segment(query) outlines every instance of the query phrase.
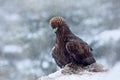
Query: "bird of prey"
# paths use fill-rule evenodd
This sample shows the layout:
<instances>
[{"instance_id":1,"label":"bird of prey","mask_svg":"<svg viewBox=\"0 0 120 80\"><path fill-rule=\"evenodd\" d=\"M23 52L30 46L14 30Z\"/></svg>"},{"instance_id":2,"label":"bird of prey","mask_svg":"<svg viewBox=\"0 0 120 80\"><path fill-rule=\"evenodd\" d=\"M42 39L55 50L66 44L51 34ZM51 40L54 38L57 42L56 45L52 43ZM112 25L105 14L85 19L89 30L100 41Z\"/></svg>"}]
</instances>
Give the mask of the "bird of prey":
<instances>
[{"instance_id":1,"label":"bird of prey","mask_svg":"<svg viewBox=\"0 0 120 80\"><path fill-rule=\"evenodd\" d=\"M66 67L64 66L70 63L80 66L85 66L95 63L96 61L93 56L92 52L92 48L84 41L72 33L63 17L57 16L58 17L54 17L50 20L50 24L52 28L55 32L56 36L56 40L54 48L52 50L52 56L59 67L61 68Z\"/></svg>"}]
</instances>

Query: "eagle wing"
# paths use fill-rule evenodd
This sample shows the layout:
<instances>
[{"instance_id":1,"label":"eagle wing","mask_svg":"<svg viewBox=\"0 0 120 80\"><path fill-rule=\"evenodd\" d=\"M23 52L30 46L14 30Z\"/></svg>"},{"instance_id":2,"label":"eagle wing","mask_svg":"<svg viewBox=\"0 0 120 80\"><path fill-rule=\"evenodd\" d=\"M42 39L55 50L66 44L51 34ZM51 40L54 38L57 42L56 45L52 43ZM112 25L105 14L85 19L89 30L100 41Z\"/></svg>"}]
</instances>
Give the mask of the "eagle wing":
<instances>
[{"instance_id":1,"label":"eagle wing","mask_svg":"<svg viewBox=\"0 0 120 80\"><path fill-rule=\"evenodd\" d=\"M91 50L92 52L92 50L87 43L83 42L85 41L74 40L74 41L67 42L66 45L66 49L69 54L77 63L82 65L86 65L86 66L91 64L95 62L95 60L93 56Z\"/></svg>"},{"instance_id":2,"label":"eagle wing","mask_svg":"<svg viewBox=\"0 0 120 80\"><path fill-rule=\"evenodd\" d=\"M62 66L59 61L59 56L58 51L55 45L52 49L52 56L57 64L58 66L62 68Z\"/></svg>"}]
</instances>

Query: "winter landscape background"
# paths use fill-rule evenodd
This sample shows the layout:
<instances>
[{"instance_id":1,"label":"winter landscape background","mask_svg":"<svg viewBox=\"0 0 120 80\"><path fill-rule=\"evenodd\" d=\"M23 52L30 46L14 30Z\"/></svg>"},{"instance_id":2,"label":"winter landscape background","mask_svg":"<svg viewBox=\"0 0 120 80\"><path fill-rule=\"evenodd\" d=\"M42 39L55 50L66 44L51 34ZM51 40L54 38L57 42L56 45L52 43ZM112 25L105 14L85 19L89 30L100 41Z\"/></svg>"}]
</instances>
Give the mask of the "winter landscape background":
<instances>
[{"instance_id":1,"label":"winter landscape background","mask_svg":"<svg viewBox=\"0 0 120 80\"><path fill-rule=\"evenodd\" d=\"M55 72L57 69L57 67L54 61L51 56L51 50L54 45L55 39L55 35L51 28L50 27L49 20L53 17L58 15L64 17L69 25L73 33L74 33L85 41L89 43L93 49L93 52L95 57L97 61L98 62L110 68L114 67L118 63L120 62L120 0L0 0L0 80L35 80L39 77L45 75Z\"/></svg>"}]
</instances>

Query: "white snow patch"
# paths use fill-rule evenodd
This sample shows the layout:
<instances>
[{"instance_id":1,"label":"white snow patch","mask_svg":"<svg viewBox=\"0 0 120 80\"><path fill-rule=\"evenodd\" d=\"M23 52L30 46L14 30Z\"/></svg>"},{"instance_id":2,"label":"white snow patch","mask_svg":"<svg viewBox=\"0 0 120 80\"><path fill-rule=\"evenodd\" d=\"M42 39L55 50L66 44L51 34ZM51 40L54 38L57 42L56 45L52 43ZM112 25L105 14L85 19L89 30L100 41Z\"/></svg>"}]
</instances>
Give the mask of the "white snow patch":
<instances>
[{"instance_id":1,"label":"white snow patch","mask_svg":"<svg viewBox=\"0 0 120 80\"><path fill-rule=\"evenodd\" d=\"M67 75L61 74L61 70L59 71L58 71L45 77L42 77L38 80L102 80L103 76L104 78L106 73L101 73L103 72L98 73L86 72L81 72L80 74L76 74L68 75L70 74Z\"/></svg>"},{"instance_id":2,"label":"white snow patch","mask_svg":"<svg viewBox=\"0 0 120 80\"><path fill-rule=\"evenodd\" d=\"M98 25L101 21L102 23L102 19L100 18L87 18L89 19L85 19L83 22L84 24L89 25Z\"/></svg>"},{"instance_id":3,"label":"white snow patch","mask_svg":"<svg viewBox=\"0 0 120 80\"><path fill-rule=\"evenodd\" d=\"M120 63L117 64L117 65L107 72L91 72L83 71L85 72L80 72L80 74L70 74L72 75L66 74L68 75L61 74L61 70L58 71L47 76L42 77L38 80L119 80L120 72L120 68L119 70L120 66Z\"/></svg>"},{"instance_id":4,"label":"white snow patch","mask_svg":"<svg viewBox=\"0 0 120 80\"><path fill-rule=\"evenodd\" d=\"M38 75L42 73L41 69L39 67L35 67L40 65L38 61L32 61L28 59L23 60L18 62L17 61L15 65L17 66L16 67L20 73L26 74L30 74L30 73Z\"/></svg>"},{"instance_id":5,"label":"white snow patch","mask_svg":"<svg viewBox=\"0 0 120 80\"><path fill-rule=\"evenodd\" d=\"M17 45L5 45L3 48L3 53L21 53L22 51L22 47L21 47Z\"/></svg>"},{"instance_id":6,"label":"white snow patch","mask_svg":"<svg viewBox=\"0 0 120 80\"><path fill-rule=\"evenodd\" d=\"M101 63L99 64L105 65L106 68L110 68L112 66L110 65L109 65L106 59L102 58L98 59L97 58L97 63Z\"/></svg>"},{"instance_id":7,"label":"white snow patch","mask_svg":"<svg viewBox=\"0 0 120 80\"><path fill-rule=\"evenodd\" d=\"M49 67L49 63L47 61L43 61L42 63L42 67L45 69L47 69Z\"/></svg>"},{"instance_id":8,"label":"white snow patch","mask_svg":"<svg viewBox=\"0 0 120 80\"><path fill-rule=\"evenodd\" d=\"M22 72L22 71L26 72L24 71L28 71L26 70L32 68L32 64L30 60L26 59L27 60L23 60L21 61L16 63L16 68L17 66L18 70Z\"/></svg>"},{"instance_id":9,"label":"white snow patch","mask_svg":"<svg viewBox=\"0 0 120 80\"><path fill-rule=\"evenodd\" d=\"M27 34L27 38L31 39L34 38L34 39L37 38L42 37L44 33L44 29L41 30L35 33L31 33Z\"/></svg>"},{"instance_id":10,"label":"white snow patch","mask_svg":"<svg viewBox=\"0 0 120 80\"><path fill-rule=\"evenodd\" d=\"M13 13L15 14L8 14L5 16L4 17L6 20L11 21L17 21L21 19L19 18L21 18L19 14Z\"/></svg>"},{"instance_id":11,"label":"white snow patch","mask_svg":"<svg viewBox=\"0 0 120 80\"><path fill-rule=\"evenodd\" d=\"M104 79L105 80L120 80L120 63L119 63L114 66L116 67L113 67Z\"/></svg>"},{"instance_id":12,"label":"white snow patch","mask_svg":"<svg viewBox=\"0 0 120 80\"><path fill-rule=\"evenodd\" d=\"M4 59L0 59L0 67L5 66L3 65L8 65L10 63L8 61Z\"/></svg>"},{"instance_id":13,"label":"white snow patch","mask_svg":"<svg viewBox=\"0 0 120 80\"><path fill-rule=\"evenodd\" d=\"M119 40L120 38L120 29L116 29L118 30L108 30L103 32L98 35L95 36L94 40L98 42L99 45L102 45L110 41L114 41L114 42Z\"/></svg>"}]
</instances>

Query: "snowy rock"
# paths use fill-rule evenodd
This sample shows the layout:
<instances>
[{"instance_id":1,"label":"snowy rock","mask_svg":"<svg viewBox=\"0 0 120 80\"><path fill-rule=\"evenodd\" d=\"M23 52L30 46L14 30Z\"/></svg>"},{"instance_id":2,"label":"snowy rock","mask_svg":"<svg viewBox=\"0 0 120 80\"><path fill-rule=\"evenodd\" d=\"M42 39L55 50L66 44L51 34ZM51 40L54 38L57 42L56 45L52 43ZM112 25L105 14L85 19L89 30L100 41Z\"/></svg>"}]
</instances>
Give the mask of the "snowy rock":
<instances>
[{"instance_id":1,"label":"snowy rock","mask_svg":"<svg viewBox=\"0 0 120 80\"><path fill-rule=\"evenodd\" d=\"M120 68L119 70L120 64L119 62L117 65L110 70L105 72L93 72L83 71L78 74L66 74L66 75L61 73L62 69L58 71L47 76L44 76L38 79L39 80L111 80L116 79L114 80L119 80L120 72Z\"/></svg>"},{"instance_id":2,"label":"snowy rock","mask_svg":"<svg viewBox=\"0 0 120 80\"><path fill-rule=\"evenodd\" d=\"M72 75L69 74L65 75L61 73L61 70L60 70L56 72L44 77L42 77L38 80L102 80L105 76L107 73L108 72L100 72L96 73L90 72L80 72L80 74L70 74Z\"/></svg>"}]
</instances>

